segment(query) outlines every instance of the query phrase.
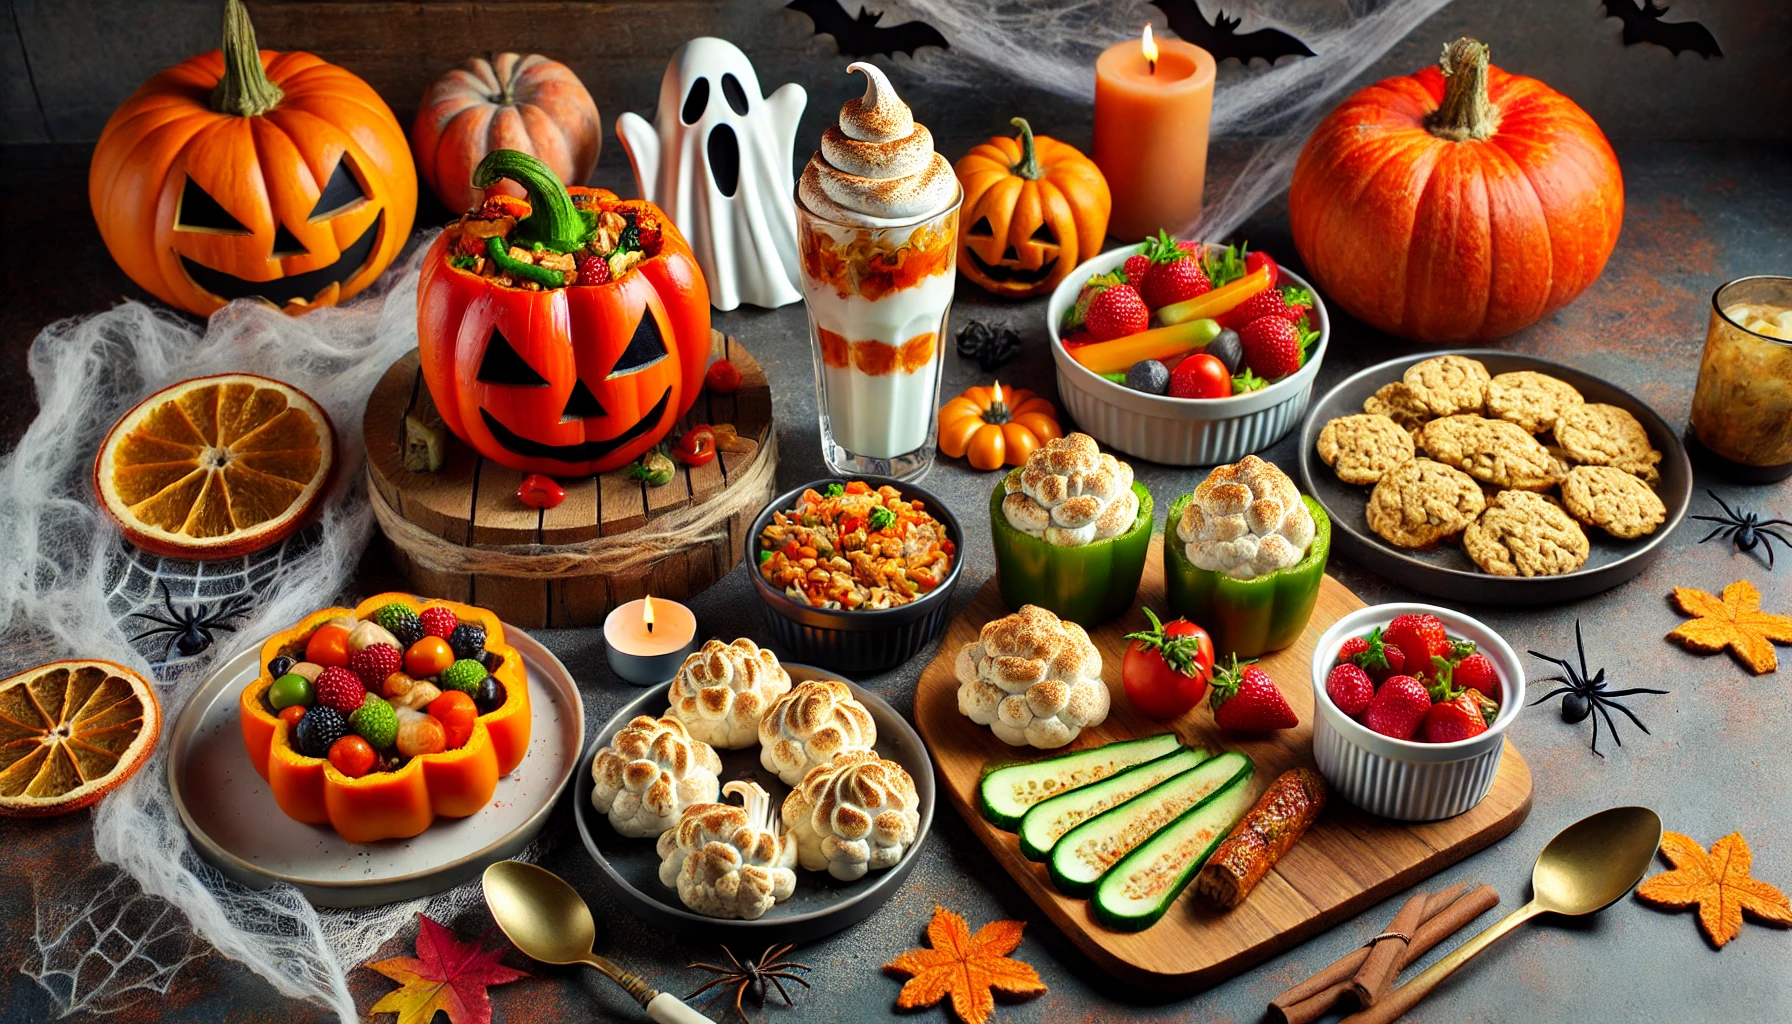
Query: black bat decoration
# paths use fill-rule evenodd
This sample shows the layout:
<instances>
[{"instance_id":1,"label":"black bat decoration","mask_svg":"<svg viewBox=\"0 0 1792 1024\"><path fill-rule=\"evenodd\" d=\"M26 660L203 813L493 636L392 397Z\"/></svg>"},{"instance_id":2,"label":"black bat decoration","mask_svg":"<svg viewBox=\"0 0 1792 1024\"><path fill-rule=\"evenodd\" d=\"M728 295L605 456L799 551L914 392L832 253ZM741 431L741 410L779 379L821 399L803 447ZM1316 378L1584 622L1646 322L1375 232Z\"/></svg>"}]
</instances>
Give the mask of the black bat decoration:
<instances>
[{"instance_id":1,"label":"black bat decoration","mask_svg":"<svg viewBox=\"0 0 1792 1024\"><path fill-rule=\"evenodd\" d=\"M837 0L792 0L786 7L810 16L817 35L826 34L834 38L841 55L859 57L882 54L892 56L899 51L912 55L920 46L949 47L946 38L932 25L919 21L911 21L889 26L878 25L884 12L871 12L861 5L857 19L850 16Z\"/></svg>"},{"instance_id":2,"label":"black bat decoration","mask_svg":"<svg viewBox=\"0 0 1792 1024\"><path fill-rule=\"evenodd\" d=\"M1718 43L1709 31L1699 21L1665 22L1661 20L1669 8L1657 5L1651 0L1643 0L1640 8L1631 0L1602 0L1607 17L1618 18L1623 24L1622 42L1627 46L1650 42L1665 47L1675 54L1689 49L1708 59L1723 56Z\"/></svg>"},{"instance_id":3,"label":"black bat decoration","mask_svg":"<svg viewBox=\"0 0 1792 1024\"><path fill-rule=\"evenodd\" d=\"M1213 23L1209 23L1201 11L1197 0L1149 0L1165 14L1169 29L1182 39L1206 49L1218 62L1232 57L1247 65L1255 58L1272 65L1282 56L1315 56L1314 51L1297 38L1280 30L1268 28L1241 34L1235 32L1241 19L1228 17L1222 12L1216 12Z\"/></svg>"}]
</instances>

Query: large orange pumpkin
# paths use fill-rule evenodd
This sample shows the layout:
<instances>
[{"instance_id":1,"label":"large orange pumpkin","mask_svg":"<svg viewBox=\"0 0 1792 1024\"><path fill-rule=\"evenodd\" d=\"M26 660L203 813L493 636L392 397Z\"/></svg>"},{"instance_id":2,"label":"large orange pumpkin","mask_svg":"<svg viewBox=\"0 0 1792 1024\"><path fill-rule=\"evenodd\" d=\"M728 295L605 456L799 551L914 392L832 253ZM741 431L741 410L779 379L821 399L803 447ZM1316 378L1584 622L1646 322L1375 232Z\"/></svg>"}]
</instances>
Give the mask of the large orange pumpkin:
<instances>
[{"instance_id":1,"label":"large orange pumpkin","mask_svg":"<svg viewBox=\"0 0 1792 1024\"><path fill-rule=\"evenodd\" d=\"M228 0L222 50L197 56L151 78L113 114L100 136L90 166L89 199L103 239L114 259L136 283L171 305L205 316L232 299L255 296L295 313L339 302L368 286L395 258L411 231L417 199L415 171L402 129L380 97L361 79L308 53L260 51L241 0Z\"/></svg>"},{"instance_id":2,"label":"large orange pumpkin","mask_svg":"<svg viewBox=\"0 0 1792 1024\"><path fill-rule=\"evenodd\" d=\"M563 182L585 183L597 161L602 143L600 114L589 92L566 65L537 54L501 53L491 57L473 57L435 81L424 94L411 135L419 174L448 209L459 212L476 208L484 196L470 183L473 170L490 151L509 148L540 158ZM519 197L523 194L519 186L504 181L494 188Z\"/></svg>"},{"instance_id":3,"label":"large orange pumpkin","mask_svg":"<svg viewBox=\"0 0 1792 1024\"><path fill-rule=\"evenodd\" d=\"M1377 329L1421 342L1462 343L1499 337L1522 329L1572 300L1598 277L1619 235L1623 209L1622 179L1614 152L1593 120L1573 102L1539 81L1489 66L1487 46L1465 38L1447 47L1440 66L1373 84L1347 99L1318 126L1299 157L1288 197L1295 246L1326 298Z\"/></svg>"},{"instance_id":4,"label":"large orange pumpkin","mask_svg":"<svg viewBox=\"0 0 1792 1024\"><path fill-rule=\"evenodd\" d=\"M1019 138L997 137L973 148L953 167L964 192L959 222L957 266L968 279L996 295L1016 298L1048 293L1083 260L1098 253L1106 234L1112 198L1101 170L1076 148L1045 136L1034 136L1026 119L1012 118Z\"/></svg>"}]
</instances>

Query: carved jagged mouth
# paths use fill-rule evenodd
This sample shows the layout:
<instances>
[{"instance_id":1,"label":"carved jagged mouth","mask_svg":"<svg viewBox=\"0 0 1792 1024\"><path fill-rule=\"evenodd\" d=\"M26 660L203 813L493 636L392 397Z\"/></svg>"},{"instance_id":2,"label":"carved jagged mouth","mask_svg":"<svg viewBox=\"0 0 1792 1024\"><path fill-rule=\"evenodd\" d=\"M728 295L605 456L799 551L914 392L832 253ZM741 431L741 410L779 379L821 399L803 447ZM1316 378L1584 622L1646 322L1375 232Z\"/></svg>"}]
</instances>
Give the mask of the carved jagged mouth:
<instances>
[{"instance_id":1,"label":"carved jagged mouth","mask_svg":"<svg viewBox=\"0 0 1792 1024\"><path fill-rule=\"evenodd\" d=\"M520 455L575 463L598 460L644 435L658 424L668 407L670 400L670 388L667 388L651 411L630 428L615 438L564 445L554 445L520 436L505 426L488 411L482 408L481 415L485 424L500 445Z\"/></svg>"},{"instance_id":2,"label":"carved jagged mouth","mask_svg":"<svg viewBox=\"0 0 1792 1024\"><path fill-rule=\"evenodd\" d=\"M1004 264L989 264L967 247L966 252L974 266L991 280L999 283L1011 281L1026 284L1034 284L1049 279L1058 260L1055 256L1036 270L1008 266Z\"/></svg>"},{"instance_id":3,"label":"carved jagged mouth","mask_svg":"<svg viewBox=\"0 0 1792 1024\"><path fill-rule=\"evenodd\" d=\"M281 307L295 300L310 300L332 283L340 284L351 278L369 262L379 237L384 215L383 208L363 234L342 252L338 260L324 267L268 281L251 281L203 265L182 254L180 261L191 280L202 289L227 301L249 297L260 298Z\"/></svg>"}]
</instances>

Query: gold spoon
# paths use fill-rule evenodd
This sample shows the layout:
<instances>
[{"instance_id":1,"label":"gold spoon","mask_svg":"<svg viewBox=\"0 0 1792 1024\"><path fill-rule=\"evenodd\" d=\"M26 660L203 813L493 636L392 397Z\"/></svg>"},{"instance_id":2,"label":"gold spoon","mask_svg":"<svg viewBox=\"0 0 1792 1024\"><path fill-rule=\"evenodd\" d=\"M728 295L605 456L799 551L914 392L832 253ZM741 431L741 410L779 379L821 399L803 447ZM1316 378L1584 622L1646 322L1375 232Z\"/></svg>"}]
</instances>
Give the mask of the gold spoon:
<instances>
[{"instance_id":1,"label":"gold spoon","mask_svg":"<svg viewBox=\"0 0 1792 1024\"><path fill-rule=\"evenodd\" d=\"M1642 878L1657 851L1663 827L1657 814L1648 808L1631 806L1607 809L1582 819L1557 834L1542 850L1533 869L1533 900L1472 938L1407 983L1389 993L1370 1008L1346 1018L1343 1024L1394 1020L1421 999L1442 980L1509 931L1544 912L1576 917L1599 912L1628 893Z\"/></svg>"},{"instance_id":2,"label":"gold spoon","mask_svg":"<svg viewBox=\"0 0 1792 1024\"><path fill-rule=\"evenodd\" d=\"M557 875L538 866L508 859L488 866L483 875L485 901L499 927L520 951L536 960L551 964L587 963L618 984L646 1009L648 1020L660 1024L714 1024L712 1020L687 1006L674 995L654 990L646 981L592 951L596 936L594 919L579 893Z\"/></svg>"}]
</instances>

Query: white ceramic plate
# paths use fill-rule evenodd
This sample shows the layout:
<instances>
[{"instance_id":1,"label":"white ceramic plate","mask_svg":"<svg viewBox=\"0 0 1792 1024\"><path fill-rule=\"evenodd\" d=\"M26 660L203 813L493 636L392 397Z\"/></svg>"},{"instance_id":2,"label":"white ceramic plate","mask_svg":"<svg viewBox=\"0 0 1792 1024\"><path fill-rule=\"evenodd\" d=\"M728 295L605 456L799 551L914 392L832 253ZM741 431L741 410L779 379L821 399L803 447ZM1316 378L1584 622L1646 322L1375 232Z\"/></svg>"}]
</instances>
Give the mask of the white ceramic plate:
<instances>
[{"instance_id":1,"label":"white ceramic plate","mask_svg":"<svg viewBox=\"0 0 1792 1024\"><path fill-rule=\"evenodd\" d=\"M297 886L314 905L325 907L369 906L435 894L475 877L489 864L517 854L539 831L579 762L584 730L584 711L574 680L557 658L522 630L505 625L505 640L521 654L527 671L532 718L529 751L516 770L499 780L490 804L464 819L441 818L417 837L366 844L350 844L329 827L308 825L289 818L280 811L268 786L251 765L239 730L239 692L259 675L259 644L217 667L188 702L176 722L167 766L173 801L198 853L228 876L256 890L284 881Z\"/></svg>"}]
</instances>

